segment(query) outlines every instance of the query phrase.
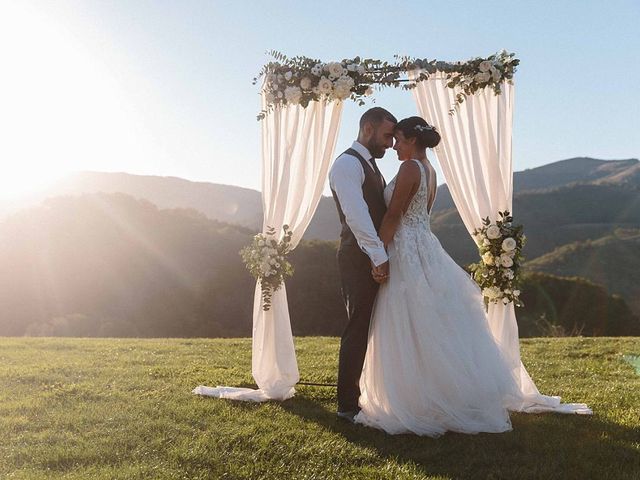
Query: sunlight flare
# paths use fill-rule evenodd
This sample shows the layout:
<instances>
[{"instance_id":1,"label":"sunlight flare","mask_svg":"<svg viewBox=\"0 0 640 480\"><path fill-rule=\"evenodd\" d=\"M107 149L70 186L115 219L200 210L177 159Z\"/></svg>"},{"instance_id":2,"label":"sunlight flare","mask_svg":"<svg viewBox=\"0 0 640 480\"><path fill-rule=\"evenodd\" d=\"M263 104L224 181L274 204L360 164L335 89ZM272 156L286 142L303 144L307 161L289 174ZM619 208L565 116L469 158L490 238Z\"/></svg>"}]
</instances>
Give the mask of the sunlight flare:
<instances>
[{"instance_id":1,"label":"sunlight flare","mask_svg":"<svg viewBox=\"0 0 640 480\"><path fill-rule=\"evenodd\" d=\"M127 103L116 77L64 24L31 5L16 2L3 4L0 19L0 51L4 64L11 67L0 79L0 130L3 134L0 144L0 159L4 168L0 179L0 198L11 199L33 193L71 171L84 169L88 160L109 162L116 158L136 154L136 129L134 124L136 117Z\"/></svg>"}]
</instances>

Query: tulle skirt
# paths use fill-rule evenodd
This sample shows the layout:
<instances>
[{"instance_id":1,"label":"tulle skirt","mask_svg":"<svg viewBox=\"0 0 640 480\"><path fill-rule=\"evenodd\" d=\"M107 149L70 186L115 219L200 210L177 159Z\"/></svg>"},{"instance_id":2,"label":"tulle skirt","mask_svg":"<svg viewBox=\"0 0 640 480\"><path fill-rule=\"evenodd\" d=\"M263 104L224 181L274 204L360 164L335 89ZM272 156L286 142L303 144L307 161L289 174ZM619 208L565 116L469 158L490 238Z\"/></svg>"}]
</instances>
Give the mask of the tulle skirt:
<instances>
[{"instance_id":1,"label":"tulle skirt","mask_svg":"<svg viewBox=\"0 0 640 480\"><path fill-rule=\"evenodd\" d=\"M490 331L480 289L470 276L450 258L427 224L407 228L401 227L389 247L390 263L390 278L379 290L373 312L364 367L360 382L362 393L360 399L361 412L356 417L357 422L395 434L412 432L419 435L438 436L447 431L468 433L508 431L512 428L507 408L519 395L518 384L495 342Z\"/></svg>"}]
</instances>

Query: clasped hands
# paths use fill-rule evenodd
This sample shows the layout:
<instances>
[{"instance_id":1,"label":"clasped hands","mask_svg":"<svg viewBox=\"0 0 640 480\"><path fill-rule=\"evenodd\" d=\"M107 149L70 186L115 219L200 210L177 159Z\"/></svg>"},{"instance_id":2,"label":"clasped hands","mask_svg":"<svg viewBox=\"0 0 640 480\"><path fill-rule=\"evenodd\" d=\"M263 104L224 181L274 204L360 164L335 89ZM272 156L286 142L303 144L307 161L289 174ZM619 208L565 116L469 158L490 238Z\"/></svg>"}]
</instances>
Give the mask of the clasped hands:
<instances>
[{"instance_id":1,"label":"clasped hands","mask_svg":"<svg viewBox=\"0 0 640 480\"><path fill-rule=\"evenodd\" d=\"M389 276L389 262L387 261L382 264L376 267L372 262L372 269L371 273L374 280L375 281L380 284L384 283L388 280Z\"/></svg>"}]
</instances>

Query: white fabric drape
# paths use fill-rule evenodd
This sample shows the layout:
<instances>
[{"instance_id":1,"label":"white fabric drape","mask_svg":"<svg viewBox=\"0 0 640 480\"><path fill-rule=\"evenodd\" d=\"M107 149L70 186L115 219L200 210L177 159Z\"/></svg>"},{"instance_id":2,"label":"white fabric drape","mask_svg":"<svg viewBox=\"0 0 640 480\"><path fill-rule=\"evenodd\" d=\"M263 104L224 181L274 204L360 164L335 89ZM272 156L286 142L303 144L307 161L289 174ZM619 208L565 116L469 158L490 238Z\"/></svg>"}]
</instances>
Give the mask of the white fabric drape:
<instances>
[{"instance_id":1,"label":"white fabric drape","mask_svg":"<svg viewBox=\"0 0 640 480\"><path fill-rule=\"evenodd\" d=\"M292 247L297 246L316 211L333 158L343 106L343 102L311 102L307 108L292 105L276 109L262 120L262 158L263 162L262 195L264 216L263 231L272 226L276 231L279 239L283 236L282 225L288 225L292 231ZM294 386L299 379L287 301L286 290L284 285L273 295L270 311L263 311L261 290L258 282L254 297L252 359L252 373L259 389L199 386L192 392L197 394L248 401L283 400L294 395Z\"/></svg>"},{"instance_id":2,"label":"white fabric drape","mask_svg":"<svg viewBox=\"0 0 640 480\"><path fill-rule=\"evenodd\" d=\"M421 116L439 129L442 139L435 152L453 200L469 234L482 225L482 219L488 216L494 223L499 211L512 210L513 178L512 155L512 127L514 92L513 84L502 83L502 94L496 96L491 89L484 89L469 97L458 107L453 115L448 114L455 102L457 91L446 86L447 81L441 73L421 82L412 90ZM521 362L518 333L514 307L512 303L506 305L491 303L488 310L488 320L494 337L520 379L521 397L518 404L511 406L513 410L533 412L548 411L579 413L592 413L585 404L560 404L560 397L541 395ZM417 79L418 72L409 72L410 79Z\"/></svg>"}]
</instances>

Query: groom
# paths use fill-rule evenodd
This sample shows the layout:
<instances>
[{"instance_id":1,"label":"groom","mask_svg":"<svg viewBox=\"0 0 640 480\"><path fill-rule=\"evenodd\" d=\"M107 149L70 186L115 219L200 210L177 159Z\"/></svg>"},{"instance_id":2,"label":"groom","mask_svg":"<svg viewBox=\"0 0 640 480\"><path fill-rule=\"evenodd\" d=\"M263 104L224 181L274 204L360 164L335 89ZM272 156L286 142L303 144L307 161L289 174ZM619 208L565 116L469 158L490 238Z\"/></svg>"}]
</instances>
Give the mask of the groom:
<instances>
[{"instance_id":1,"label":"groom","mask_svg":"<svg viewBox=\"0 0 640 480\"><path fill-rule=\"evenodd\" d=\"M357 141L336 159L329 175L330 185L342 226L338 258L342 295L347 310L348 322L341 339L338 376L338 418L352 422L359 409L358 400L360 395L359 382L366 352L369 326L372 309L379 285L388 279L389 272L388 256L378 234L386 209L383 193L386 184L376 164L376 159L384 156L386 149L393 147L393 131L397 120L391 113L380 107L373 107L361 116Z\"/></svg>"}]
</instances>

